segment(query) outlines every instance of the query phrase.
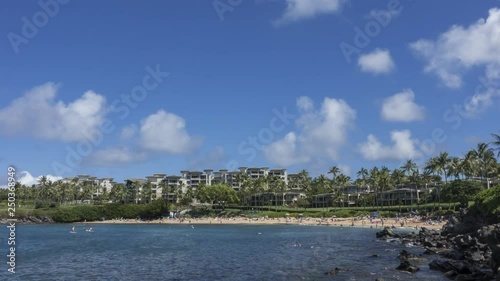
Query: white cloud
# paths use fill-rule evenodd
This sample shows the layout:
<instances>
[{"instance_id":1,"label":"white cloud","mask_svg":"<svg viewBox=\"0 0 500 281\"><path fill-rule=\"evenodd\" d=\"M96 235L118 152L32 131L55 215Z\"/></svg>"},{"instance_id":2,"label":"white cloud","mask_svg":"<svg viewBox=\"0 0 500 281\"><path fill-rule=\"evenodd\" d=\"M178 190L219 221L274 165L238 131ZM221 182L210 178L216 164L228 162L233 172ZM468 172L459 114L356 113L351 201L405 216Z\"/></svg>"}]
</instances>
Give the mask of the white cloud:
<instances>
[{"instance_id":1,"label":"white cloud","mask_svg":"<svg viewBox=\"0 0 500 281\"><path fill-rule=\"evenodd\" d=\"M302 96L297 99L297 107L299 110L300 111L309 111L313 109L314 107L314 103L312 99L306 96Z\"/></svg>"},{"instance_id":2,"label":"white cloud","mask_svg":"<svg viewBox=\"0 0 500 281\"><path fill-rule=\"evenodd\" d=\"M272 143L264 148L264 153L266 157L271 163L276 164L280 166L288 166L308 162L309 158L306 156L301 156L297 150L297 138L294 132L290 132L282 139Z\"/></svg>"},{"instance_id":3,"label":"white cloud","mask_svg":"<svg viewBox=\"0 0 500 281\"><path fill-rule=\"evenodd\" d=\"M16 181L23 185L30 186L38 184L38 180L43 176L34 177L27 171L23 171L19 173L20 175L20 177ZM52 181L50 182L55 182L63 179L62 177L50 175L46 175L47 180Z\"/></svg>"},{"instance_id":4,"label":"white cloud","mask_svg":"<svg viewBox=\"0 0 500 281\"><path fill-rule=\"evenodd\" d=\"M184 119L172 113L169 113L163 110L161 110L156 113L149 116L145 119L141 121L139 145L143 148L152 151L164 152L172 154L186 154L191 153L201 145L201 139L190 136L186 130Z\"/></svg>"},{"instance_id":5,"label":"white cloud","mask_svg":"<svg viewBox=\"0 0 500 281\"><path fill-rule=\"evenodd\" d=\"M297 131L288 133L284 138L273 143L265 147L264 152L265 157L272 163L284 166L289 166L295 164L308 162L319 159L336 160L340 149L346 142L348 130L353 126L356 115L356 111L349 106L345 101L331 98L325 98L321 107L319 110L315 110L313 104L303 103L308 99L303 97L297 100L297 106L302 112L296 121Z\"/></svg>"},{"instance_id":6,"label":"white cloud","mask_svg":"<svg viewBox=\"0 0 500 281\"><path fill-rule=\"evenodd\" d=\"M470 68L480 66L490 66L495 65L496 72L500 63L500 9L496 8L491 8L487 19L482 18L467 27L457 25L453 25L449 30L441 34L435 41L421 39L409 45L412 49L425 60L426 64L424 70L437 75L445 85L451 88L459 88L462 84L462 72Z\"/></svg>"},{"instance_id":7,"label":"white cloud","mask_svg":"<svg viewBox=\"0 0 500 281\"><path fill-rule=\"evenodd\" d=\"M407 89L402 92L389 97L384 100L382 106L381 111L381 115L382 119L390 121L394 121L409 122L419 120L423 120L425 117L425 110L423 106L418 105L414 102L415 94L411 89Z\"/></svg>"},{"instance_id":8,"label":"white cloud","mask_svg":"<svg viewBox=\"0 0 500 281\"><path fill-rule=\"evenodd\" d=\"M368 54L360 55L358 60L358 64L361 68L362 71L371 73L376 74L381 74L390 73L395 68L395 64L390 54L390 50L375 49L374 51Z\"/></svg>"},{"instance_id":9,"label":"white cloud","mask_svg":"<svg viewBox=\"0 0 500 281\"><path fill-rule=\"evenodd\" d=\"M137 126L134 124L133 124L123 127L121 132L120 137L123 140L129 139L131 138L135 135L137 131Z\"/></svg>"},{"instance_id":10,"label":"white cloud","mask_svg":"<svg viewBox=\"0 0 500 281\"><path fill-rule=\"evenodd\" d=\"M391 132L392 146L384 145L372 134L369 135L366 142L359 145L359 150L364 159L372 161L385 160L404 160L417 158L423 155L418 146L418 140L412 139L410 130L404 130L398 131L396 130Z\"/></svg>"},{"instance_id":11,"label":"white cloud","mask_svg":"<svg viewBox=\"0 0 500 281\"><path fill-rule=\"evenodd\" d=\"M110 166L117 166L126 164L142 162L146 160L147 156L146 152L134 151L124 147L119 148L110 148L99 150L94 152L90 155L84 160L85 164L96 166L101 166L105 167Z\"/></svg>"},{"instance_id":12,"label":"white cloud","mask_svg":"<svg viewBox=\"0 0 500 281\"><path fill-rule=\"evenodd\" d=\"M32 136L42 139L68 141L76 141L86 139L89 134L97 129L103 121L107 111L105 107L106 101L104 97L92 91L85 92L83 96L68 104L61 101L56 101L55 99L59 86L53 83L47 83L30 90L23 96L12 101L9 106L0 110L0 133L4 135L9 135L13 136L17 135Z\"/></svg>"},{"instance_id":13,"label":"white cloud","mask_svg":"<svg viewBox=\"0 0 500 281\"><path fill-rule=\"evenodd\" d=\"M330 14L339 11L344 1L342 0L286 0L286 9L284 14L278 19L272 22L276 26L278 26L290 23L315 17L319 15Z\"/></svg>"}]
</instances>

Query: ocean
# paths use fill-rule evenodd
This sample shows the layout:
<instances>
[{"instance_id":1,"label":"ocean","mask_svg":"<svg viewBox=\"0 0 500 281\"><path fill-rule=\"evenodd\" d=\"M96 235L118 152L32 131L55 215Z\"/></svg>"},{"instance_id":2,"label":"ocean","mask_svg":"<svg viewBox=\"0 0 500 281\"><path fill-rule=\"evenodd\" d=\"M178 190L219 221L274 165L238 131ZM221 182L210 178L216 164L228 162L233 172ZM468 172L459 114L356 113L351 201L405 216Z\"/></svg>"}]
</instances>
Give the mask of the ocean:
<instances>
[{"instance_id":1,"label":"ocean","mask_svg":"<svg viewBox=\"0 0 500 281\"><path fill-rule=\"evenodd\" d=\"M254 280L258 281L273 280L373 280L380 278L387 280L448 280L440 273L428 269L429 260L418 265L421 270L413 274L396 270L399 250L406 249L415 253L423 253L421 248L407 248L397 242L378 241L375 237L376 229L348 227L261 225L197 225L193 228L189 225L147 224L94 224L94 232L86 232L84 225L76 224L76 234L69 233L71 225L22 225L16 227L16 262L15 273L8 272L8 262L9 247L6 243L10 233L6 227L2 227L1 237L4 260L0 269L0 280L190 280L226 280L231 281ZM338 267L340 273L330 276L324 273Z\"/></svg>"}]
</instances>

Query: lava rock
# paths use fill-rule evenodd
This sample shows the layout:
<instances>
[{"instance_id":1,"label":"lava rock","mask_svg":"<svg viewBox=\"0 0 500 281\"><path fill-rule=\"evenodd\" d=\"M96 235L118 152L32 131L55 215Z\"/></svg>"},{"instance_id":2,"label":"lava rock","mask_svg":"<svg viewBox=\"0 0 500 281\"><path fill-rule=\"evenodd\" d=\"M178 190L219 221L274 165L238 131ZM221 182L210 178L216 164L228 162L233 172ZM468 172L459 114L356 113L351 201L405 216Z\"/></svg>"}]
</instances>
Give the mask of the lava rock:
<instances>
[{"instance_id":1,"label":"lava rock","mask_svg":"<svg viewBox=\"0 0 500 281\"><path fill-rule=\"evenodd\" d=\"M398 267L396 269L398 270L405 271L409 272L414 273L420 270L419 267L412 265L411 265L409 261L402 261Z\"/></svg>"},{"instance_id":2,"label":"lava rock","mask_svg":"<svg viewBox=\"0 0 500 281\"><path fill-rule=\"evenodd\" d=\"M381 231L376 233L376 237L379 238L387 239L388 238L398 238L402 237L400 235L395 233L390 227L386 227Z\"/></svg>"}]
</instances>

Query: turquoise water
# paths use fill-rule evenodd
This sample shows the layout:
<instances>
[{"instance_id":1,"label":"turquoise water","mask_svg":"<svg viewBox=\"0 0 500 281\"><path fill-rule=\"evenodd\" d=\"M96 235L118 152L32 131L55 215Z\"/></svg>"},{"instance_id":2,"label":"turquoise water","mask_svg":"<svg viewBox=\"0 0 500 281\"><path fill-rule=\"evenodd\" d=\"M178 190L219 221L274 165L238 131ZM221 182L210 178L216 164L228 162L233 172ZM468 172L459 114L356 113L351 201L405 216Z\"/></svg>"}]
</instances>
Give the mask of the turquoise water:
<instances>
[{"instance_id":1,"label":"turquoise water","mask_svg":"<svg viewBox=\"0 0 500 281\"><path fill-rule=\"evenodd\" d=\"M413 274L398 271L394 269L399 263L397 259L398 251L404 247L396 243L375 240L375 229L316 226L195 225L195 229L188 225L142 225L95 225L93 233L85 232L83 226L77 226L77 234L69 234L70 225L30 225L18 226L16 230L16 274L7 272L8 265L3 261L0 276L0 280L55 280L256 280L288 280L374 280L379 277L388 280L446 280L440 273L428 270L427 262L420 265L421 271ZM9 233L4 226L1 234L4 239L3 251L6 262L8 251L7 240ZM334 276L325 276L325 272L337 267L347 270ZM422 252L422 249L412 248L411 251Z\"/></svg>"}]
</instances>

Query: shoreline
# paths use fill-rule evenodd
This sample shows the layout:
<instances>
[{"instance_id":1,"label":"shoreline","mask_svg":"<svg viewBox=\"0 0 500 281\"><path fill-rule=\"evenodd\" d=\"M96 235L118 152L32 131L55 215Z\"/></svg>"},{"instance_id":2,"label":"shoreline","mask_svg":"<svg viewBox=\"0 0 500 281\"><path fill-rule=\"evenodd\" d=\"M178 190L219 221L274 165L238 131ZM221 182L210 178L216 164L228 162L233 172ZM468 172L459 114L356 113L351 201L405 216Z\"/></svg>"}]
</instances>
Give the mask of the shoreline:
<instances>
[{"instance_id":1,"label":"shoreline","mask_svg":"<svg viewBox=\"0 0 500 281\"><path fill-rule=\"evenodd\" d=\"M262 218L257 219L239 218L219 218L187 219L180 220L178 219L160 219L148 221L133 219L119 219L100 221L79 222L74 224L143 224L198 225L294 225L317 226L355 227L382 229L386 227L390 227L394 226L394 229L411 230L418 230L424 227L428 229L441 230L445 222L429 224L419 221L407 220L403 226L395 219L385 219L383 224L380 219L374 220L370 223L367 219L361 220L352 217L348 218L322 219L306 217L301 219L270 218L266 219Z\"/></svg>"}]
</instances>

